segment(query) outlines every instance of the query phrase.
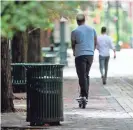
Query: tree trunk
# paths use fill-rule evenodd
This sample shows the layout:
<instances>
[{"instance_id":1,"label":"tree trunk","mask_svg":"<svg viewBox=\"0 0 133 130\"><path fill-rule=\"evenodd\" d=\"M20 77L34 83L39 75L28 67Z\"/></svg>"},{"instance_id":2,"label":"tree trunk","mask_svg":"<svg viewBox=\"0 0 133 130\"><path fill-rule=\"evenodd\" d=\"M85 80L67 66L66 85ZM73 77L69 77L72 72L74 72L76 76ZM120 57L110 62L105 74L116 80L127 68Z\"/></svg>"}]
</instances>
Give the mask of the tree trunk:
<instances>
[{"instance_id":1,"label":"tree trunk","mask_svg":"<svg viewBox=\"0 0 133 130\"><path fill-rule=\"evenodd\" d=\"M11 68L10 64L11 62L9 50L9 43L8 39L2 38L1 39L1 112L11 112L15 111L13 101L13 93L11 81Z\"/></svg>"},{"instance_id":2,"label":"tree trunk","mask_svg":"<svg viewBox=\"0 0 133 130\"><path fill-rule=\"evenodd\" d=\"M41 62L41 50L40 35L40 29L36 29L36 30L31 31L28 36L28 54L27 58L28 62ZM31 28L30 30L32 30Z\"/></svg>"},{"instance_id":3,"label":"tree trunk","mask_svg":"<svg viewBox=\"0 0 133 130\"><path fill-rule=\"evenodd\" d=\"M23 58L24 61L22 62L27 62L27 58L28 46L28 32L26 31L24 32L23 33L23 42L24 40L23 47L23 54L24 60Z\"/></svg>"},{"instance_id":4,"label":"tree trunk","mask_svg":"<svg viewBox=\"0 0 133 130\"><path fill-rule=\"evenodd\" d=\"M17 63L26 62L27 60L27 41L26 32L17 32L15 36L13 37L12 42L12 61L13 63Z\"/></svg>"},{"instance_id":5,"label":"tree trunk","mask_svg":"<svg viewBox=\"0 0 133 130\"><path fill-rule=\"evenodd\" d=\"M50 37L51 35L49 31L50 30L41 30L40 33L40 38L41 46L44 47L49 47L51 43L50 39L51 40L50 38L52 37ZM53 42L52 41L52 43L53 43Z\"/></svg>"}]
</instances>

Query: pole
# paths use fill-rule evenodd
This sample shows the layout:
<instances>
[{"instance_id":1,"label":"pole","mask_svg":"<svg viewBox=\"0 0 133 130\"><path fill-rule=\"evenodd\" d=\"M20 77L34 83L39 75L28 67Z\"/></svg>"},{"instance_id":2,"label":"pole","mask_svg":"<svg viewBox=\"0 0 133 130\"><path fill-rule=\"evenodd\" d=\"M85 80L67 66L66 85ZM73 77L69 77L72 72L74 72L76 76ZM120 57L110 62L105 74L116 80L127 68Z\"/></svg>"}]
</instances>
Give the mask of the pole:
<instances>
[{"instance_id":1,"label":"pole","mask_svg":"<svg viewBox=\"0 0 133 130\"><path fill-rule=\"evenodd\" d=\"M60 23L60 64L64 64L67 65L68 64L67 61L67 44L65 42L65 23L66 22L62 21Z\"/></svg>"},{"instance_id":2,"label":"pole","mask_svg":"<svg viewBox=\"0 0 133 130\"><path fill-rule=\"evenodd\" d=\"M132 23L133 21L133 1L131 1L129 2L130 6L129 4L130 8L130 11L129 9L131 20ZM131 26L131 48L133 48L133 23Z\"/></svg>"},{"instance_id":3,"label":"pole","mask_svg":"<svg viewBox=\"0 0 133 130\"><path fill-rule=\"evenodd\" d=\"M119 38L119 3L120 2L116 1L116 17L117 15L116 25L117 39L116 47L116 51L120 51Z\"/></svg>"},{"instance_id":4,"label":"pole","mask_svg":"<svg viewBox=\"0 0 133 130\"><path fill-rule=\"evenodd\" d=\"M108 27L108 30L107 28L109 34L109 28L110 16L110 2L109 1L107 2L108 6L106 16L107 20L106 18L106 27Z\"/></svg>"}]
</instances>

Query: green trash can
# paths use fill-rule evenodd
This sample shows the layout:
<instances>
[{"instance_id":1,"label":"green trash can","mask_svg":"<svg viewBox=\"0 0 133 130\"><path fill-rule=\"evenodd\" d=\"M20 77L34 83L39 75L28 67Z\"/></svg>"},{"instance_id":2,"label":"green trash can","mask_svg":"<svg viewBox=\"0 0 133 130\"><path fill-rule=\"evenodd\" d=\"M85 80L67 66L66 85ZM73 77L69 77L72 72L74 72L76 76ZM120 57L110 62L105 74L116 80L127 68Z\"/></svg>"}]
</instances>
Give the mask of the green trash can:
<instances>
[{"instance_id":1,"label":"green trash can","mask_svg":"<svg viewBox=\"0 0 133 130\"><path fill-rule=\"evenodd\" d=\"M53 63L53 65L56 61L56 55L48 55L44 57L44 62L47 63Z\"/></svg>"},{"instance_id":2,"label":"green trash can","mask_svg":"<svg viewBox=\"0 0 133 130\"><path fill-rule=\"evenodd\" d=\"M47 52L45 56L44 57L44 63L54 64L58 62L57 61L58 53L56 52Z\"/></svg>"},{"instance_id":3,"label":"green trash can","mask_svg":"<svg viewBox=\"0 0 133 130\"><path fill-rule=\"evenodd\" d=\"M39 125L43 125L44 123L55 124L59 124L61 120L62 121L64 120L63 115L63 66L65 65L55 65L45 64L47 65L41 64L37 64L33 65L27 65L27 108L27 122L30 122L30 125L32 126Z\"/></svg>"},{"instance_id":4,"label":"green trash can","mask_svg":"<svg viewBox=\"0 0 133 130\"><path fill-rule=\"evenodd\" d=\"M14 93L21 92L26 92L26 79L27 81L26 77L26 73L27 69L25 68L24 63L12 63L11 66L12 81L13 91Z\"/></svg>"}]
</instances>

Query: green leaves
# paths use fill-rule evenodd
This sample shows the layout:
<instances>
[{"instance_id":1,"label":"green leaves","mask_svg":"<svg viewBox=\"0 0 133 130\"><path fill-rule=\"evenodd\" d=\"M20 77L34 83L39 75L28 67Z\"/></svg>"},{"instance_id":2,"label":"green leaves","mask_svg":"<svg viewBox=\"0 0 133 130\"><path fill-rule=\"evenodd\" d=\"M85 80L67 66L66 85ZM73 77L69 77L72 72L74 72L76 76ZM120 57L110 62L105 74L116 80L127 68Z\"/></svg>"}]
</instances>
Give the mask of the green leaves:
<instances>
[{"instance_id":1,"label":"green leaves","mask_svg":"<svg viewBox=\"0 0 133 130\"><path fill-rule=\"evenodd\" d=\"M80 1L28 1L26 2L22 1L18 1L17 3L14 1L2 1L2 14L1 18L2 28L2 36L7 37L12 37L16 31L24 31L26 30L28 26L44 28L52 28L55 19L60 19L61 16L69 17L71 19L75 18L75 16L78 11L79 10L76 10L81 3L81 6L86 4L90 2Z\"/></svg>"},{"instance_id":2,"label":"green leaves","mask_svg":"<svg viewBox=\"0 0 133 130\"><path fill-rule=\"evenodd\" d=\"M2 11L1 22L1 26L2 36L9 38L11 38L14 34L15 32L20 31L24 31L26 30L28 26L46 28L52 28L53 26L53 25L52 21L55 19L59 19L61 15L68 17L73 17L73 15L77 12L72 10L77 7L77 6L76 2L60 1L46 1L48 2L42 1L29 1L25 4L21 1L17 2L17 4L16 5L15 1L2 1Z\"/></svg>"}]
</instances>

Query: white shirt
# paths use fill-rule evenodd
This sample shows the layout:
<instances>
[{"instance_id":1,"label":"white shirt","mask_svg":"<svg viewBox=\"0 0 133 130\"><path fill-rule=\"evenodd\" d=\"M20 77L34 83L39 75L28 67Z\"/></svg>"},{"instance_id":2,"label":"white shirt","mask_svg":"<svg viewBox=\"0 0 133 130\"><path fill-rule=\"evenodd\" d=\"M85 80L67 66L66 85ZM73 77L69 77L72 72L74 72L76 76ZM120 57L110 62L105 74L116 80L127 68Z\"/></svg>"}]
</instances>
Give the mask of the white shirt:
<instances>
[{"instance_id":1,"label":"white shirt","mask_svg":"<svg viewBox=\"0 0 133 130\"><path fill-rule=\"evenodd\" d=\"M107 34L103 34L99 36L98 35L97 42L97 50L99 51L99 55L104 56L109 56L110 54L110 49L113 49L111 50L115 49L115 48L112 41L111 36L110 38Z\"/></svg>"}]
</instances>

